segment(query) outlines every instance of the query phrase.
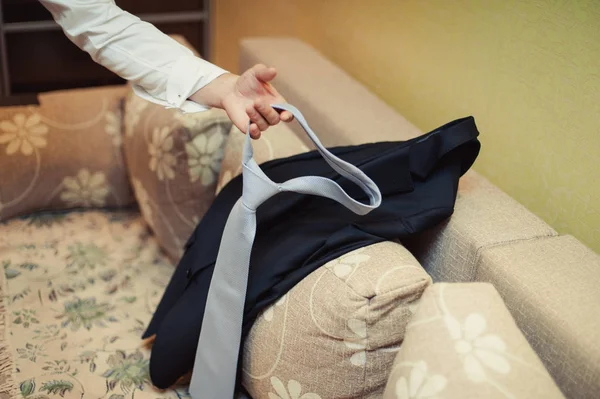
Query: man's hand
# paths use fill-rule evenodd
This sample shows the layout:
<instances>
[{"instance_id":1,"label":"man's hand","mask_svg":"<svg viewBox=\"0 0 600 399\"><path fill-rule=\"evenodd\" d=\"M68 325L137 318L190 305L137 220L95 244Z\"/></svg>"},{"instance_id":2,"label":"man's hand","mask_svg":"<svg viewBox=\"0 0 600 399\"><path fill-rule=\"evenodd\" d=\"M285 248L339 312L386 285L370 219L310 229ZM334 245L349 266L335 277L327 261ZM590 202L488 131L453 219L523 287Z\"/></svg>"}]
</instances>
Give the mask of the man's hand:
<instances>
[{"instance_id":1,"label":"man's hand","mask_svg":"<svg viewBox=\"0 0 600 399\"><path fill-rule=\"evenodd\" d=\"M293 119L292 114L286 111L280 113L272 108L270 104L286 102L285 100L269 82L275 78L277 71L273 68L269 68L259 63L241 75L226 74L221 76L191 96L190 99L201 104L224 109L235 126L242 132L246 133L249 120L252 121L250 132L252 138L258 139L262 132L270 126L275 125L281 121L288 122Z\"/></svg>"}]
</instances>

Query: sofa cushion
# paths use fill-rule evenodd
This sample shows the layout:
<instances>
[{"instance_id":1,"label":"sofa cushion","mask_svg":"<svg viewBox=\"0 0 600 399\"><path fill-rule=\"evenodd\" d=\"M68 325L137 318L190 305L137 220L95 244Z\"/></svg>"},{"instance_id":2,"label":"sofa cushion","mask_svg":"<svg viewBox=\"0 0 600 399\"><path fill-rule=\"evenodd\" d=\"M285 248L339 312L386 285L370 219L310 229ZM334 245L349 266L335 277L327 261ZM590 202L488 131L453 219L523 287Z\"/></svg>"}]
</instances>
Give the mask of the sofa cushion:
<instances>
[{"instance_id":1,"label":"sofa cushion","mask_svg":"<svg viewBox=\"0 0 600 399\"><path fill-rule=\"evenodd\" d=\"M408 325L404 342L397 355L385 390L384 399L419 398L563 398L562 394L525 338L519 330L499 295L491 284L477 283L436 283L427 289L420 300L418 309Z\"/></svg>"},{"instance_id":2,"label":"sofa cushion","mask_svg":"<svg viewBox=\"0 0 600 399\"><path fill-rule=\"evenodd\" d=\"M232 124L225 112L219 109L213 109L199 113L185 114L175 109L168 109L140 98L130 90L126 103L124 148L126 161L135 194L144 218L156 236L160 245L174 262L178 261L182 254L184 245L198 223L213 201L223 153L223 147Z\"/></svg>"},{"instance_id":3,"label":"sofa cushion","mask_svg":"<svg viewBox=\"0 0 600 399\"><path fill-rule=\"evenodd\" d=\"M571 236L561 236L523 242L516 242L487 249L482 252L476 280L493 283L525 335L565 394L572 398L600 398L600 343L596 332L600 331L600 256Z\"/></svg>"},{"instance_id":4,"label":"sofa cushion","mask_svg":"<svg viewBox=\"0 0 600 399\"><path fill-rule=\"evenodd\" d=\"M0 276L1 308L0 374L0 390L15 397L114 398L132 397L173 398L187 396L187 386L177 386L164 392L154 389L150 383L148 367L150 350L140 338L161 296L173 270L171 264L162 254L156 241L148 232L145 224L137 212L110 212L86 211L57 214L40 214L0 223L0 237L9 236L12 240L0 243L0 263L4 269Z\"/></svg>"},{"instance_id":5,"label":"sofa cushion","mask_svg":"<svg viewBox=\"0 0 600 399\"><path fill-rule=\"evenodd\" d=\"M405 327L411 315L411 309L430 282L430 278L412 255L398 243L384 242L356 250L328 263L305 278L257 319L245 343L244 352L243 383L255 399L282 397L343 398L371 398L381 397L395 354L403 340Z\"/></svg>"},{"instance_id":6,"label":"sofa cushion","mask_svg":"<svg viewBox=\"0 0 600 399\"><path fill-rule=\"evenodd\" d=\"M184 245L200 220L213 202L225 143L232 123L223 110L213 109L197 113L185 114L176 109L168 109L140 98L129 87L125 109L125 123L124 145L125 157L136 198L145 221L156 236L158 242L173 263L177 263L183 253ZM172 38L190 49L195 56L200 55L182 35L171 35Z\"/></svg>"},{"instance_id":7,"label":"sofa cushion","mask_svg":"<svg viewBox=\"0 0 600 399\"><path fill-rule=\"evenodd\" d=\"M124 86L85 89L78 89L45 93L38 96L39 105L0 107L0 220L45 209L61 209L77 207L114 207L130 205L134 202L122 156L122 102L125 92Z\"/></svg>"}]
</instances>

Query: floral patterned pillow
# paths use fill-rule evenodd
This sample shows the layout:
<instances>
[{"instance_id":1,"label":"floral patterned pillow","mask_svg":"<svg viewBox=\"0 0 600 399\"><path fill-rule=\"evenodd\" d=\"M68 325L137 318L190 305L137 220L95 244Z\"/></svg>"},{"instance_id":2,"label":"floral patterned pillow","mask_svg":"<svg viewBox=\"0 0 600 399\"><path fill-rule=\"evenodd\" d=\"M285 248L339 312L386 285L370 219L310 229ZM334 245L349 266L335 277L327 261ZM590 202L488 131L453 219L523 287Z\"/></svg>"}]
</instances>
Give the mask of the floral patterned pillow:
<instances>
[{"instance_id":1,"label":"floral patterned pillow","mask_svg":"<svg viewBox=\"0 0 600 399\"><path fill-rule=\"evenodd\" d=\"M151 103L129 91L125 106L125 124L124 147L126 161L135 194L143 217L156 236L159 243L173 262L177 262L182 254L184 245L202 216L208 209L213 201L225 143L232 123L223 110L213 109L199 113L185 114L175 109L167 109L162 106Z\"/></svg>"},{"instance_id":2,"label":"floral patterned pillow","mask_svg":"<svg viewBox=\"0 0 600 399\"><path fill-rule=\"evenodd\" d=\"M80 207L116 207L130 205L134 202L122 156L121 140L122 120L122 103L126 88L119 86L88 89L79 89L46 93L39 96L40 105L5 107L0 108L0 220L41 210Z\"/></svg>"},{"instance_id":3,"label":"floral patterned pillow","mask_svg":"<svg viewBox=\"0 0 600 399\"><path fill-rule=\"evenodd\" d=\"M415 258L400 244L388 241L361 248L346 254L328 263L307 276L277 302L263 312L255 322L245 342L242 382L254 399L290 398L321 399L381 398L396 354L404 338L405 329L423 292L431 284L431 279Z\"/></svg>"},{"instance_id":4,"label":"floral patterned pillow","mask_svg":"<svg viewBox=\"0 0 600 399\"><path fill-rule=\"evenodd\" d=\"M490 283L438 283L431 286L424 292L417 310L406 328L405 340L396 357L384 393L384 399L433 398L488 398L492 399L519 398L560 398L564 397L519 329L499 294Z\"/></svg>"}]
</instances>

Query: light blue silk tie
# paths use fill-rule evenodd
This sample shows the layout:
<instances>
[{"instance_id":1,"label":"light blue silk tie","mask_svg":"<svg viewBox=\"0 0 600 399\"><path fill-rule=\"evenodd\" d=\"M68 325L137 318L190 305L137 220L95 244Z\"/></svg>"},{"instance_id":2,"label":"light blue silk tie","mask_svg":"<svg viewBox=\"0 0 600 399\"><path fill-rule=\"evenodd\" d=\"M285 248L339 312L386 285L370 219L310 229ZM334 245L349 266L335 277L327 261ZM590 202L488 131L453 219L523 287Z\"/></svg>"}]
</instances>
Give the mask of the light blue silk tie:
<instances>
[{"instance_id":1,"label":"light blue silk tie","mask_svg":"<svg viewBox=\"0 0 600 399\"><path fill-rule=\"evenodd\" d=\"M298 109L288 104L278 104L272 108L290 111L306 132L323 158L334 170L360 187L369 197L369 204L363 204L353 199L335 181L319 176L309 176L294 178L282 183L275 183L266 176L253 158L253 149L248 127L242 156L242 196L234 205L227 220L221 241L207 298L204 316L195 359L190 388L191 396L195 399L232 399L234 394L242 331L242 326L251 252L256 230L256 210L263 202L280 192L294 192L325 197L336 201L355 213L363 216L381 205L381 194L376 184L359 169L331 154L320 142Z\"/></svg>"}]
</instances>

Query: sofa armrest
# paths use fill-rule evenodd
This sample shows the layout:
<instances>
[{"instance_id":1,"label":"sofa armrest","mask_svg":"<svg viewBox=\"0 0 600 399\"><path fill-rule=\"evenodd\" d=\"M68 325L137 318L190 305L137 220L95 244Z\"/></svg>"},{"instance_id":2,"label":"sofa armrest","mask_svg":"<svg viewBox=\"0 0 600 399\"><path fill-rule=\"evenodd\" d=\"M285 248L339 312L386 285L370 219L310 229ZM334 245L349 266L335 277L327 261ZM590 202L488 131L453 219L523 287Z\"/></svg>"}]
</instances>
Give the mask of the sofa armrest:
<instances>
[{"instance_id":1,"label":"sofa armrest","mask_svg":"<svg viewBox=\"0 0 600 399\"><path fill-rule=\"evenodd\" d=\"M449 220L423 233L406 240L405 244L417 258L432 277L434 282L469 282L475 279L478 264L482 251L488 248L513 242L556 236L557 232L537 216L474 170L470 170L460 180L454 212Z\"/></svg>"},{"instance_id":2,"label":"sofa armrest","mask_svg":"<svg viewBox=\"0 0 600 399\"><path fill-rule=\"evenodd\" d=\"M493 285L481 283L436 283L425 290L417 310L407 327L404 342L397 355L384 394L384 399L392 399L414 397L473 398L563 398L562 394L518 328Z\"/></svg>"},{"instance_id":3,"label":"sofa armrest","mask_svg":"<svg viewBox=\"0 0 600 399\"><path fill-rule=\"evenodd\" d=\"M600 398L600 343L598 339L600 328L600 257L571 236L562 236L524 242L519 242L487 249L482 254L478 269L477 280L493 283L506 303L517 323L567 397L575 398Z\"/></svg>"}]
</instances>

